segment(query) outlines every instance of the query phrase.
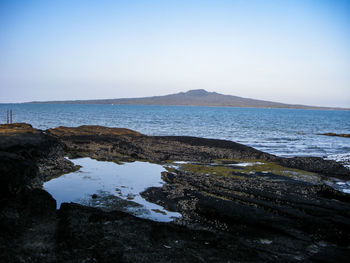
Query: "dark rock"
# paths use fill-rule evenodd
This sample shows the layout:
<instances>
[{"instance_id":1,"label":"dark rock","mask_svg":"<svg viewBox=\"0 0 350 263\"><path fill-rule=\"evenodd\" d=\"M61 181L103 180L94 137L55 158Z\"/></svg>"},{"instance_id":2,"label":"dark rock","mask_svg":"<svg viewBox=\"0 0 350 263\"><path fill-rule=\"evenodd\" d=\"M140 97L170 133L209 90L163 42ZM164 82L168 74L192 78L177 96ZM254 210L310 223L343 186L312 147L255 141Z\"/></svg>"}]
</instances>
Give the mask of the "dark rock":
<instances>
[{"instance_id":1,"label":"dark rock","mask_svg":"<svg viewBox=\"0 0 350 263\"><path fill-rule=\"evenodd\" d=\"M329 132L331 133L327 133L317 134L320 135L331 136L346 137L350 138L350 134L341 134L333 133Z\"/></svg>"},{"instance_id":2,"label":"dark rock","mask_svg":"<svg viewBox=\"0 0 350 263\"><path fill-rule=\"evenodd\" d=\"M23 124L0 126L0 259L5 262L294 262L304 261L340 262L350 258L350 200L348 195L316 182L308 182L265 171L246 173L243 168L233 172L225 171L224 175L199 173L195 169L191 172L175 168L170 172L163 172L162 177L166 183L160 188L149 188L142 194L147 200L162 205L170 210L182 212L183 217L172 223L161 223L138 218L120 211L108 212L80 205L63 203L57 212L55 200L45 191L39 188L43 181L73 169L73 164L63 158L65 153L71 156L87 156L98 159L111 160L129 160L142 159L157 162L168 160L184 160L209 163L216 159L228 159L215 166L220 169L241 159L264 160L290 167L331 175L347 176L346 172L337 163L316 158L280 158L243 145L228 141L204 139L192 137L155 137L147 136L125 129L115 129L96 126L85 126L77 128L58 128L44 132Z\"/></svg>"},{"instance_id":3,"label":"dark rock","mask_svg":"<svg viewBox=\"0 0 350 263\"><path fill-rule=\"evenodd\" d=\"M49 193L44 190L36 188L25 192L22 196L21 205L27 210L28 216L43 217L47 217L51 215L55 215L56 213L56 201Z\"/></svg>"},{"instance_id":4,"label":"dark rock","mask_svg":"<svg viewBox=\"0 0 350 263\"><path fill-rule=\"evenodd\" d=\"M334 176L342 178L350 178L350 170L345 167L341 164L335 161L331 160L325 160L321 158L317 157L296 157L292 158L278 158L277 161L280 165L291 168L294 168L321 174Z\"/></svg>"},{"instance_id":5,"label":"dark rock","mask_svg":"<svg viewBox=\"0 0 350 263\"><path fill-rule=\"evenodd\" d=\"M68 160L64 158L65 150L65 145L55 138L39 130L33 128L27 124L19 124L8 124L0 125L0 152L5 152L19 156L15 158L23 158L28 161L33 162L38 170L37 176L32 180L32 184L37 184L39 187L43 180L65 173L69 172L75 169L74 164ZM18 169L9 165L7 169Z\"/></svg>"},{"instance_id":6,"label":"dark rock","mask_svg":"<svg viewBox=\"0 0 350 263\"><path fill-rule=\"evenodd\" d=\"M4 152L0 151L0 199L4 198L8 198L9 196L14 195L21 191L27 185L33 180L34 180L38 173L38 169L35 163L20 156L12 153Z\"/></svg>"},{"instance_id":7,"label":"dark rock","mask_svg":"<svg viewBox=\"0 0 350 263\"><path fill-rule=\"evenodd\" d=\"M169 160L196 161L201 162L211 162L217 159L243 160L260 160L274 162L284 166L327 175L338 176L342 178L350 176L350 171L340 164L334 161L324 160L320 158L307 157L283 158L259 151L253 148L240 144L231 141L182 136L147 136L127 129L111 128L96 126L81 126L76 128L66 127L60 127L53 129L47 131L58 138L66 145L68 154L73 157L84 157L88 156L100 160L111 160L131 161L137 159L147 160L153 162L163 162Z\"/></svg>"},{"instance_id":8,"label":"dark rock","mask_svg":"<svg viewBox=\"0 0 350 263\"><path fill-rule=\"evenodd\" d=\"M163 173L163 178L167 183L160 188L149 188L141 195L148 200L163 206L170 210L179 212L184 216L177 222L198 229L207 229L219 232L224 232L239 236L243 239L239 242L249 243L248 239L261 240L270 244L258 250L276 255L288 253L291 261L295 260L292 255L300 255L303 260L311 260L310 256L315 257L317 253L323 253L328 250L334 253L335 258L346 258L350 253L348 249L350 242L350 196L337 191L326 185L315 185L272 174L257 175L253 174L248 176L244 174L231 177L220 177L208 176L176 170L171 173ZM333 262L333 257L325 257L324 262ZM307 250L311 247L315 247L317 251L313 254ZM257 244L249 244L253 250L257 250ZM325 247L320 247L320 243L326 242Z\"/></svg>"},{"instance_id":9,"label":"dark rock","mask_svg":"<svg viewBox=\"0 0 350 263\"><path fill-rule=\"evenodd\" d=\"M137 218L122 212L107 212L74 204L62 204L59 214L59 222L57 232L58 260L64 262L78 262L88 258L100 262L227 262L231 260L238 261L266 261L271 257L268 252L257 253L247 246L239 241L240 237L227 234L200 230L193 230L186 227L170 224L150 221ZM281 256L280 260L289 258L286 256Z\"/></svg>"}]
</instances>

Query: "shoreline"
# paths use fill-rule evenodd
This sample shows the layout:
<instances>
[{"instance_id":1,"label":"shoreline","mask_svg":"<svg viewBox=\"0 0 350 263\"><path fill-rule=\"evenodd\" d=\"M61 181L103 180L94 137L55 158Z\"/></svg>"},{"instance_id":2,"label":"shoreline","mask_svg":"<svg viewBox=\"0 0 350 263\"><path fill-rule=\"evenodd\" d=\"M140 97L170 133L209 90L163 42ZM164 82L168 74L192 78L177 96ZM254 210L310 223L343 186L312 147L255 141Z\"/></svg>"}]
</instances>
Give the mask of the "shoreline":
<instances>
[{"instance_id":1,"label":"shoreline","mask_svg":"<svg viewBox=\"0 0 350 263\"><path fill-rule=\"evenodd\" d=\"M240 109L244 108L249 109L269 109L273 110L275 109L280 110L278 109L285 110L305 110L328 111L350 111L350 108L336 107L322 107L324 106L316 107L310 106L310 108L288 107L257 107L235 106L213 105L188 105L166 104L131 104L123 103L119 104L113 103L85 103L53 102L15 102L11 103L0 103L0 105L57 105L103 105L120 106L124 105L133 106L143 106L170 107L202 107L225 108L233 108Z\"/></svg>"},{"instance_id":2,"label":"shoreline","mask_svg":"<svg viewBox=\"0 0 350 263\"><path fill-rule=\"evenodd\" d=\"M13 107L15 121L24 121L31 122L34 127L41 129L53 128L61 125L66 126L93 125L97 124L104 126L130 128L151 136L159 135L178 136L182 135L229 140L247 145L268 153L290 157L301 156L315 156L322 157L333 154L349 152L348 143L342 137L329 137L315 135L319 133L329 132L346 133L350 132L346 124L348 112L342 111L302 111L237 108L233 109L223 108L195 107L122 106L109 106L59 105L18 105ZM5 106L0 106L3 113L3 121L6 121L6 110ZM188 121L191 125L187 125Z\"/></svg>"}]
</instances>

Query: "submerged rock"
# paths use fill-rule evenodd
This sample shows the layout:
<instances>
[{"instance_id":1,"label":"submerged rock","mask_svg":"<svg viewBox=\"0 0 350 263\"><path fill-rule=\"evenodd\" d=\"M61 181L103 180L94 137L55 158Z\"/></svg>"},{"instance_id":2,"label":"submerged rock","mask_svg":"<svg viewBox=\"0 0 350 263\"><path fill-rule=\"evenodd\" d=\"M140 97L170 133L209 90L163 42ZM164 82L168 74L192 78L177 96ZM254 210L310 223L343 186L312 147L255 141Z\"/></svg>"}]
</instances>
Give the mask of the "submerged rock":
<instances>
[{"instance_id":1,"label":"submerged rock","mask_svg":"<svg viewBox=\"0 0 350 263\"><path fill-rule=\"evenodd\" d=\"M330 133L326 133L318 134L318 135L333 136L343 137L347 137L350 138L350 134L340 134L329 132Z\"/></svg>"}]
</instances>

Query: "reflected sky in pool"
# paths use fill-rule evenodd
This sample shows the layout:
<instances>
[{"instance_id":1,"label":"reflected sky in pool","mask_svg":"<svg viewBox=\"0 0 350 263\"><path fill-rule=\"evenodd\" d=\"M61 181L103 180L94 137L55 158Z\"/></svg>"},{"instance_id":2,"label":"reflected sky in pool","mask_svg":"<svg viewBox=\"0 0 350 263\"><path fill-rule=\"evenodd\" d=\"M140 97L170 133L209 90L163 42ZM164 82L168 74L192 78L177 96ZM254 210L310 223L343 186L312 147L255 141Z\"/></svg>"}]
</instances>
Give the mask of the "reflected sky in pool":
<instances>
[{"instance_id":1,"label":"reflected sky in pool","mask_svg":"<svg viewBox=\"0 0 350 263\"><path fill-rule=\"evenodd\" d=\"M58 208L64 202L74 202L86 205L100 207L106 210L117 210L126 211L137 216L163 222L171 221L175 218L181 217L181 214L174 212L170 212L158 205L149 202L140 196L140 193L149 187L161 187L164 182L161 180L161 172L165 170L161 165L153 164L146 162L137 162L118 164L112 162L98 161L88 158L81 158L70 160L77 165L83 166L80 170L75 172L66 174L46 182L43 187L47 191L56 199ZM92 194L96 194L98 198L92 198ZM114 207L109 207L112 202Z\"/></svg>"}]
</instances>

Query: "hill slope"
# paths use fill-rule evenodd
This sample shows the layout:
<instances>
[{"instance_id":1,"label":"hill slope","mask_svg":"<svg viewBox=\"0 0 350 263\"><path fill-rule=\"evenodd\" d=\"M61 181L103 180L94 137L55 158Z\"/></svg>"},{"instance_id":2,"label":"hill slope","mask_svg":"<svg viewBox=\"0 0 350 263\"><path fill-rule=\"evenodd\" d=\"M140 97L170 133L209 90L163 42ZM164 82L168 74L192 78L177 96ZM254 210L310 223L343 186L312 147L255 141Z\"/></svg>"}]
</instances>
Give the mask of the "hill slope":
<instances>
[{"instance_id":1,"label":"hill slope","mask_svg":"<svg viewBox=\"0 0 350 263\"><path fill-rule=\"evenodd\" d=\"M258 100L229 95L225 95L214 92L209 92L202 89L199 89L162 96L158 96L138 98L105 99L97 100L86 100L62 101L30 102L30 103L75 104L122 104L145 105L180 105L203 106L218 106L241 107L272 108L287 108L310 109L339 109L341 108L321 107L315 106L297 105L287 104L262 100Z\"/></svg>"}]
</instances>

